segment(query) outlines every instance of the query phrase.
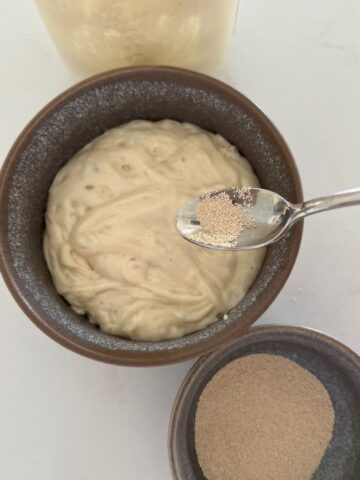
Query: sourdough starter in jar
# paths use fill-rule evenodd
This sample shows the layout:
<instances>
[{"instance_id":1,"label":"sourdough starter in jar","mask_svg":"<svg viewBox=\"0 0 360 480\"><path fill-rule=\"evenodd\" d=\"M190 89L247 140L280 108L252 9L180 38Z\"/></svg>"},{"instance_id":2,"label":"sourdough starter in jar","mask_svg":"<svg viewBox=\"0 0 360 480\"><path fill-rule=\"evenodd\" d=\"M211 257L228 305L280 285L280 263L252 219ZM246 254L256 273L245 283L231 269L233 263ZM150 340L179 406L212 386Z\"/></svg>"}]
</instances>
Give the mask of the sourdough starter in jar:
<instances>
[{"instance_id":1,"label":"sourdough starter in jar","mask_svg":"<svg viewBox=\"0 0 360 480\"><path fill-rule=\"evenodd\" d=\"M121 66L158 64L184 67L210 73L215 71L221 64L233 29L238 0L50 0L35 0L49 31L68 66L80 76L85 76Z\"/></svg>"}]
</instances>

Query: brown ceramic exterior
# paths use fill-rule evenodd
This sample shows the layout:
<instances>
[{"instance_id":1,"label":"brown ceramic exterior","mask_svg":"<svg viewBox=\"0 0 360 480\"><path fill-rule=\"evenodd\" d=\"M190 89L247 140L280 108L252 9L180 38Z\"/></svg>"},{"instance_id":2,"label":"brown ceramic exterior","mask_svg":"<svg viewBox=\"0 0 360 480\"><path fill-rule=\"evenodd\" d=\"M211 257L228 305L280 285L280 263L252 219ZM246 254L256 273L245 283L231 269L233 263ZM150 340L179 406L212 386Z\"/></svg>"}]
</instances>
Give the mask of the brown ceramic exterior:
<instances>
[{"instance_id":1,"label":"brown ceramic exterior","mask_svg":"<svg viewBox=\"0 0 360 480\"><path fill-rule=\"evenodd\" d=\"M237 91L210 77L179 69L162 67L141 67L116 70L98 75L72 87L46 106L27 126L16 141L3 166L0 181L0 267L7 286L20 306L30 319L49 336L64 346L80 354L105 362L126 365L158 365L181 361L214 350L243 332L261 316L278 294L289 276L297 256L302 234L302 224L297 225L287 237L270 248L261 272L246 297L230 312L228 320L220 320L200 331L182 338L161 342L136 342L105 334L82 317L76 314L56 292L47 269L42 250L42 240L47 193L53 179L60 167L86 144L106 130L131 120L141 118L152 120L167 118L194 123L208 130L220 133L238 148L251 162L263 186L276 191L292 202L302 202L302 189L295 163L283 139L273 125L257 107Z\"/></svg>"},{"instance_id":2,"label":"brown ceramic exterior","mask_svg":"<svg viewBox=\"0 0 360 480\"><path fill-rule=\"evenodd\" d=\"M360 358L351 350L336 340L319 332L305 328L277 325L254 326L240 338L211 354L201 357L189 372L179 390L172 412L169 431L169 456L173 480L206 480L198 462L195 449L194 428L197 402L205 386L218 371L234 359L251 354L263 353L281 355L297 363L308 370L321 381L329 393L335 412L335 420L332 438L319 467L313 475L311 480L358 480L360 469Z\"/></svg>"}]
</instances>

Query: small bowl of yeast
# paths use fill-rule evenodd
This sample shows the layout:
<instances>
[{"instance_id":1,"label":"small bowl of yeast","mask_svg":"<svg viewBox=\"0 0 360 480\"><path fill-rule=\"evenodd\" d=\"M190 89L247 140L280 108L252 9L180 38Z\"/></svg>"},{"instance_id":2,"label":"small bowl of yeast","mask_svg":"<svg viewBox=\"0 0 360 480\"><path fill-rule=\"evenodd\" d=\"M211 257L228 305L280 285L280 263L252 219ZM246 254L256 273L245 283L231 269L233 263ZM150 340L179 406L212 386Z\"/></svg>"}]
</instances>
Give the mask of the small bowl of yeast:
<instances>
[{"instance_id":1,"label":"small bowl of yeast","mask_svg":"<svg viewBox=\"0 0 360 480\"><path fill-rule=\"evenodd\" d=\"M250 328L248 332L224 347L198 360L183 381L174 404L169 432L169 457L174 480L217 480L241 478L255 480L358 480L360 468L360 357L336 340L319 332L305 328L281 325L262 325Z\"/></svg>"}]
</instances>

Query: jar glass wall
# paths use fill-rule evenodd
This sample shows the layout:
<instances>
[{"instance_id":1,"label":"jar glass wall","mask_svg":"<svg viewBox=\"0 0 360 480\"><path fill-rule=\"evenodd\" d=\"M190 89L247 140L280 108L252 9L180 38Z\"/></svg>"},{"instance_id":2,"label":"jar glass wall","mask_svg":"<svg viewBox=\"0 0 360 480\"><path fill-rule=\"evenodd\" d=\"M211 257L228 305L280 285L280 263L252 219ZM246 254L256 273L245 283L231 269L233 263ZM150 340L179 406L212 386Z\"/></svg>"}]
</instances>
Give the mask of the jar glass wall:
<instances>
[{"instance_id":1,"label":"jar glass wall","mask_svg":"<svg viewBox=\"0 0 360 480\"><path fill-rule=\"evenodd\" d=\"M50 33L66 63L77 75L83 77L113 68L134 65L146 65L153 64L179 66L213 74L221 65L224 59L234 26L236 16L238 0L50 0L35 0Z\"/></svg>"}]
</instances>

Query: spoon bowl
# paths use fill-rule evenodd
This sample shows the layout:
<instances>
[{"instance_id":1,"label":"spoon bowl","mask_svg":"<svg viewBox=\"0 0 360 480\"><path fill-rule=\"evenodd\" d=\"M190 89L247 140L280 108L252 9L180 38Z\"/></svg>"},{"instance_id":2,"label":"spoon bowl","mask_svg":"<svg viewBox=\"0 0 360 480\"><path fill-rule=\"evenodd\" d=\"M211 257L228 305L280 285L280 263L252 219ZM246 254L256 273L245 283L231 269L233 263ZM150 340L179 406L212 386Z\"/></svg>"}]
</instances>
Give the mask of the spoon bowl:
<instances>
[{"instance_id":1,"label":"spoon bowl","mask_svg":"<svg viewBox=\"0 0 360 480\"><path fill-rule=\"evenodd\" d=\"M204 230L197 218L197 207L204 197L204 195L191 200L180 209L176 218L176 226L180 234L187 240L199 246L212 249L235 251L256 249L270 245L278 240L299 220L309 215L337 208L360 204L360 189L349 190L309 201L302 204L292 204L276 193L268 190L257 188L247 188L247 198L239 194L239 187L212 192L206 195L213 197L223 193L229 196L233 204L251 212L253 226L245 227L235 239L229 239L226 245L211 238L211 243L207 243L207 238L202 233L212 234Z\"/></svg>"}]
</instances>

